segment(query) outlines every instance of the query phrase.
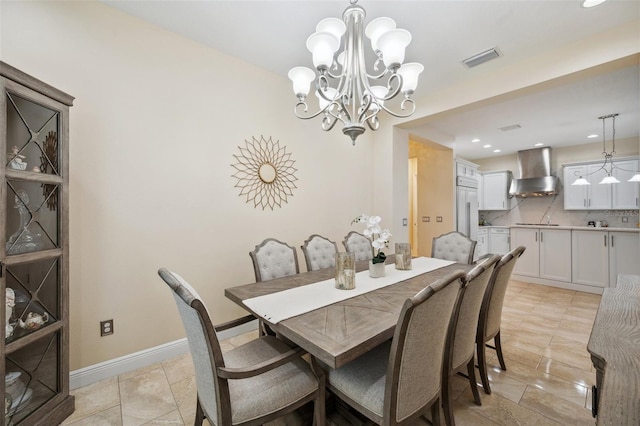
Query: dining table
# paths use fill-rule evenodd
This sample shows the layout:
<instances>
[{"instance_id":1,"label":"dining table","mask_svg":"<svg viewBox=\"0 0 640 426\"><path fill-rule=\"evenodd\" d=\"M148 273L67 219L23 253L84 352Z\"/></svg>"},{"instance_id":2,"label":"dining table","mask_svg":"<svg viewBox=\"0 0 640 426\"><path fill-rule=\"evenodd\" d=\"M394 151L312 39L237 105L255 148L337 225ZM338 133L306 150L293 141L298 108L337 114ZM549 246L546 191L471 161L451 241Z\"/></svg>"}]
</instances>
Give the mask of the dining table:
<instances>
[{"instance_id":1,"label":"dining table","mask_svg":"<svg viewBox=\"0 0 640 426\"><path fill-rule=\"evenodd\" d=\"M473 265L448 262L448 265L422 273L407 274L407 278L386 286L351 297L345 293L348 298L281 320L268 320L270 316L251 307L250 300L263 296L272 295L301 287L319 283L329 286L335 277L335 267L301 273L280 278L237 286L225 289L225 296L229 299L267 323L277 335L301 347L317 360L331 368L338 368L374 348L392 337L402 309L404 302L435 281L461 269L465 273L472 269ZM280 306L296 305L304 293L296 293L296 297L284 298ZM386 269L390 275L400 273L394 270L394 255L389 255L386 261ZM368 268L369 261L357 261L356 272L364 273ZM358 273L355 280L358 289ZM342 292L351 292L353 290L338 290ZM279 310L277 306L273 310Z\"/></svg>"}]
</instances>

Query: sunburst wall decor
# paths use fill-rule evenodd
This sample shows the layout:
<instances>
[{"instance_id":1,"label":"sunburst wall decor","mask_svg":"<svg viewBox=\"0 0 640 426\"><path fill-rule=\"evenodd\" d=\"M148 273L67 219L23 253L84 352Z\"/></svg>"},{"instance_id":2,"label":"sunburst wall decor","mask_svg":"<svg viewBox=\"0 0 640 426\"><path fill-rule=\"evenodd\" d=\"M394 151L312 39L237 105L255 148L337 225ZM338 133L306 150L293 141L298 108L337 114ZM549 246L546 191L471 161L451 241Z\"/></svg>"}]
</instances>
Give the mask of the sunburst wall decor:
<instances>
[{"instance_id":1,"label":"sunburst wall decor","mask_svg":"<svg viewBox=\"0 0 640 426\"><path fill-rule=\"evenodd\" d=\"M297 170L293 166L296 161L291 159L291 153L287 152L285 146L280 146L279 141L273 141L271 137L266 140L262 135L259 140L252 136L252 141L245 140L245 146L238 146L240 153L233 155L238 162L231 165L237 171L231 176L238 180L234 187L241 188L239 195L246 196L246 203L253 201L254 207L261 206L263 210L269 207L272 211L275 206L279 207L288 201L287 196L293 196L293 189L298 187L294 183L297 179L294 174Z\"/></svg>"}]
</instances>

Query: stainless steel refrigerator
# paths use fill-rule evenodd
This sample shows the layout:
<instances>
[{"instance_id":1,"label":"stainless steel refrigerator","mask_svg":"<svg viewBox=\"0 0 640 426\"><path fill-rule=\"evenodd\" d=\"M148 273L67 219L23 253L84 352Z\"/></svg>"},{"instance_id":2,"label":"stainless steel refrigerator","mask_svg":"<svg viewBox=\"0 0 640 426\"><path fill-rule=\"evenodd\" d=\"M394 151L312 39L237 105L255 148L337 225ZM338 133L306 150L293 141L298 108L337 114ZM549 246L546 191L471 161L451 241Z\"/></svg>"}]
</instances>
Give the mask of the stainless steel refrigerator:
<instances>
[{"instance_id":1,"label":"stainless steel refrigerator","mask_svg":"<svg viewBox=\"0 0 640 426\"><path fill-rule=\"evenodd\" d=\"M477 242L478 220L478 183L476 179L460 176L458 176L456 183L456 205L457 227L457 231L462 233Z\"/></svg>"}]
</instances>

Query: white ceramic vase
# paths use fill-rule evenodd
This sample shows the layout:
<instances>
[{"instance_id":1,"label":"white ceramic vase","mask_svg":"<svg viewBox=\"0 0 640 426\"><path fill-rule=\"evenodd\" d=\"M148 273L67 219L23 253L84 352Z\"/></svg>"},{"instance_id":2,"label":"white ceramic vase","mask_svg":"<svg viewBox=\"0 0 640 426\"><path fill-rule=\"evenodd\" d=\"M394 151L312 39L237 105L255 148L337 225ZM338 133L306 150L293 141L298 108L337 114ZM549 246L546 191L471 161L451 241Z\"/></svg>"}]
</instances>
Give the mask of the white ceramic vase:
<instances>
[{"instance_id":1,"label":"white ceramic vase","mask_svg":"<svg viewBox=\"0 0 640 426\"><path fill-rule=\"evenodd\" d=\"M385 275L385 263L378 263L374 264L371 259L369 262L369 276L373 278L377 278L386 276Z\"/></svg>"}]
</instances>

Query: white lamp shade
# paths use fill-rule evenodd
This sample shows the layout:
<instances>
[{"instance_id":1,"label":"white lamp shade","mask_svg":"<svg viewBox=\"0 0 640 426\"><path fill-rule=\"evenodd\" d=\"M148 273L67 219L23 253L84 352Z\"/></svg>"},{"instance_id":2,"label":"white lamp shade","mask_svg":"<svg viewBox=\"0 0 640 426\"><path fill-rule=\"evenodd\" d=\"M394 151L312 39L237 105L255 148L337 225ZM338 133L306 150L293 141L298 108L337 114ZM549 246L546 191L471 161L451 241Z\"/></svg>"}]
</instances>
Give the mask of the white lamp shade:
<instances>
[{"instance_id":1,"label":"white lamp shade","mask_svg":"<svg viewBox=\"0 0 640 426\"><path fill-rule=\"evenodd\" d=\"M321 96L318 91L316 91L316 95L318 99L320 109L322 110L328 106L331 102L332 101L336 99L338 94L337 89L331 87L327 87L323 92L324 96L330 100L328 100Z\"/></svg>"},{"instance_id":2,"label":"white lamp shade","mask_svg":"<svg viewBox=\"0 0 640 426\"><path fill-rule=\"evenodd\" d=\"M396 28L396 24L394 20L390 18L386 17L380 17L374 19L369 23L365 29L365 34L371 41L372 49L375 51L379 50L377 42L381 35L387 32Z\"/></svg>"},{"instance_id":3,"label":"white lamp shade","mask_svg":"<svg viewBox=\"0 0 640 426\"><path fill-rule=\"evenodd\" d=\"M294 67L289 71L288 76L293 82L293 89L296 96L303 95L305 97L309 94L310 84L315 78L315 73L310 69L306 67Z\"/></svg>"},{"instance_id":4,"label":"white lamp shade","mask_svg":"<svg viewBox=\"0 0 640 426\"><path fill-rule=\"evenodd\" d=\"M395 64L400 65L404 61L405 49L411 41L411 35L407 30L401 29L393 29L381 35L377 42L378 47L382 54L382 58L385 66L389 67Z\"/></svg>"},{"instance_id":5,"label":"white lamp shade","mask_svg":"<svg viewBox=\"0 0 640 426\"><path fill-rule=\"evenodd\" d=\"M637 173L629 179L628 182L640 182L640 173Z\"/></svg>"},{"instance_id":6,"label":"white lamp shade","mask_svg":"<svg viewBox=\"0 0 640 426\"><path fill-rule=\"evenodd\" d=\"M316 32L320 33L323 32L327 32L333 35L340 41L341 37L345 33L346 29L345 23L341 20L337 18L327 18L322 20L317 24L316 28Z\"/></svg>"},{"instance_id":7,"label":"white lamp shade","mask_svg":"<svg viewBox=\"0 0 640 426\"><path fill-rule=\"evenodd\" d=\"M332 34L328 32L316 32L307 39L307 48L312 54L314 66L317 68L330 68L333 63L333 59L334 53L339 49L339 40Z\"/></svg>"},{"instance_id":8,"label":"white lamp shade","mask_svg":"<svg viewBox=\"0 0 640 426\"><path fill-rule=\"evenodd\" d=\"M408 92L413 92L417 87L419 74L424 71L424 65L417 63L408 63L403 65L399 68L398 73L403 78L402 84L401 91L405 93Z\"/></svg>"},{"instance_id":9,"label":"white lamp shade","mask_svg":"<svg viewBox=\"0 0 640 426\"><path fill-rule=\"evenodd\" d=\"M614 177L610 175L609 175L605 177L598 183L601 184L608 184L619 183L620 181Z\"/></svg>"},{"instance_id":10,"label":"white lamp shade","mask_svg":"<svg viewBox=\"0 0 640 426\"><path fill-rule=\"evenodd\" d=\"M590 185L590 182L589 182L581 176L575 181L570 185L579 186L586 185Z\"/></svg>"}]
</instances>

